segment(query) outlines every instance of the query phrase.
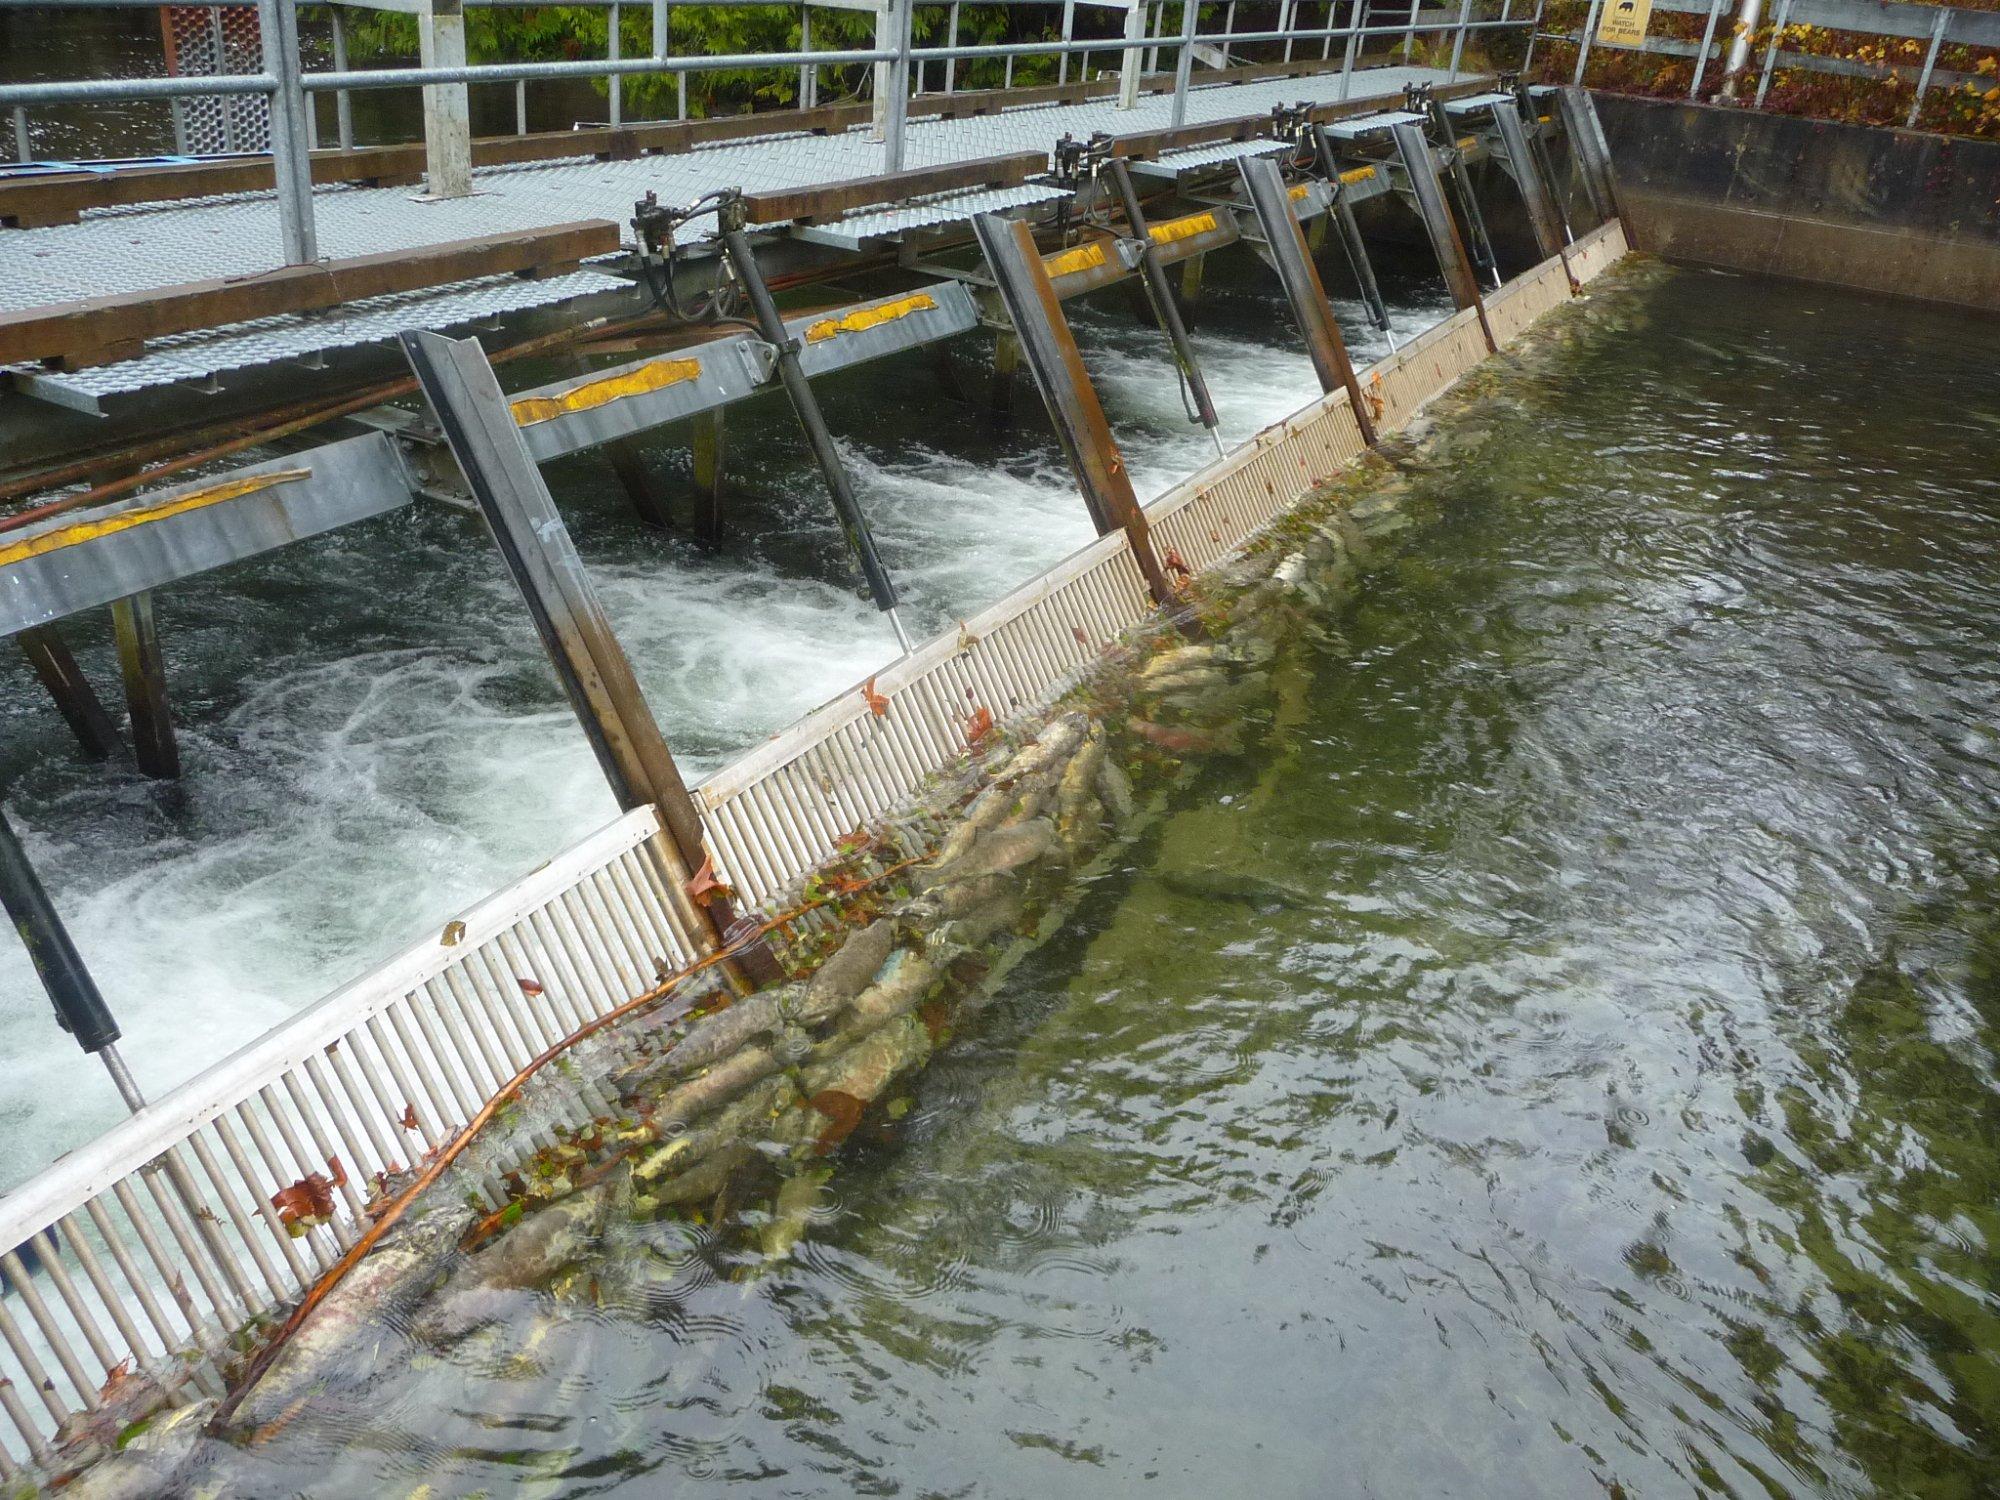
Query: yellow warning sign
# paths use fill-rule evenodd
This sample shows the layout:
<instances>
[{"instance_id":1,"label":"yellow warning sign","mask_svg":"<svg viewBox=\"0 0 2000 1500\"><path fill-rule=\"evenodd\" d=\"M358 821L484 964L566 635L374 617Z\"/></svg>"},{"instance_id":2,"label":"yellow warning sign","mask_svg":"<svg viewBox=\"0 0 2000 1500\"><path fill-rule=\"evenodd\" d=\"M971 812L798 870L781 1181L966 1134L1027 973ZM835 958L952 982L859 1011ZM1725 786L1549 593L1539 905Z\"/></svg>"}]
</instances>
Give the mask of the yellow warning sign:
<instances>
[{"instance_id":1,"label":"yellow warning sign","mask_svg":"<svg viewBox=\"0 0 2000 1500\"><path fill-rule=\"evenodd\" d=\"M1595 42L1601 45L1636 48L1642 46L1647 33L1653 0L1605 0Z\"/></svg>"}]
</instances>

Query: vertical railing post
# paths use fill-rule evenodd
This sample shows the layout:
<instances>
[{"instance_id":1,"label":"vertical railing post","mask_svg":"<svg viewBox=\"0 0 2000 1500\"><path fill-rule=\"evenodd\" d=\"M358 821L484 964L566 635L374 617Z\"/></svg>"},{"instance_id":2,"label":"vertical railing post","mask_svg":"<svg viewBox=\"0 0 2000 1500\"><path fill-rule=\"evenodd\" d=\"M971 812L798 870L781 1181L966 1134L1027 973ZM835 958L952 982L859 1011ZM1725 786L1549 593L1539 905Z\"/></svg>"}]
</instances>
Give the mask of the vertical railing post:
<instances>
[{"instance_id":1,"label":"vertical railing post","mask_svg":"<svg viewBox=\"0 0 2000 1500\"><path fill-rule=\"evenodd\" d=\"M1293 30L1296 10L1296 0L1281 0L1280 16L1278 29L1282 32L1289 33ZM1282 60L1288 63L1293 60L1294 41L1287 33L1283 46Z\"/></svg>"},{"instance_id":2,"label":"vertical railing post","mask_svg":"<svg viewBox=\"0 0 2000 1500\"><path fill-rule=\"evenodd\" d=\"M1773 25L1771 34L1752 107L1761 109L1766 99L1792 6L1792 0L1781 0Z\"/></svg>"},{"instance_id":3,"label":"vertical railing post","mask_svg":"<svg viewBox=\"0 0 2000 1500\"><path fill-rule=\"evenodd\" d=\"M1467 28L1470 17L1471 0L1462 0L1456 24L1456 32L1449 65L1449 82L1456 83L1460 74L1462 56L1467 34Z\"/></svg>"},{"instance_id":4,"label":"vertical railing post","mask_svg":"<svg viewBox=\"0 0 2000 1500\"><path fill-rule=\"evenodd\" d=\"M24 106L16 106L12 112L13 129L15 148L18 161L25 163L33 159L32 139L27 112Z\"/></svg>"},{"instance_id":5,"label":"vertical railing post","mask_svg":"<svg viewBox=\"0 0 2000 1500\"><path fill-rule=\"evenodd\" d=\"M1198 0L1182 0L1183 20L1180 46L1176 66L1171 118L1172 127L1177 129L1186 124L1187 103L1199 9Z\"/></svg>"},{"instance_id":6,"label":"vertical railing post","mask_svg":"<svg viewBox=\"0 0 2000 1500\"><path fill-rule=\"evenodd\" d=\"M1579 51L1572 82L1579 87L1582 83L1603 0L1591 0L1580 39Z\"/></svg>"},{"instance_id":7,"label":"vertical railing post","mask_svg":"<svg viewBox=\"0 0 2000 1500\"><path fill-rule=\"evenodd\" d=\"M1066 47L1074 41L1075 0L1064 0L1061 27L1061 40ZM1058 84L1067 85L1071 54L1067 50L1059 54L1059 71Z\"/></svg>"},{"instance_id":8,"label":"vertical railing post","mask_svg":"<svg viewBox=\"0 0 2000 1500\"><path fill-rule=\"evenodd\" d=\"M1545 9L1545 0L1538 0L1528 28L1528 38L1524 53L1521 70L1524 75L1531 73L1534 48L1540 35Z\"/></svg>"},{"instance_id":9,"label":"vertical railing post","mask_svg":"<svg viewBox=\"0 0 2000 1500\"><path fill-rule=\"evenodd\" d=\"M947 46L957 48L959 39L960 5L956 0L949 6ZM944 76L944 93L951 96L955 91L957 58L946 58Z\"/></svg>"},{"instance_id":10,"label":"vertical railing post","mask_svg":"<svg viewBox=\"0 0 2000 1500\"><path fill-rule=\"evenodd\" d=\"M620 61L622 44L622 15L620 5L615 1L608 7L607 60L614 63ZM613 128L622 124L622 75L614 71L608 76L608 119Z\"/></svg>"},{"instance_id":11,"label":"vertical railing post","mask_svg":"<svg viewBox=\"0 0 2000 1500\"><path fill-rule=\"evenodd\" d=\"M1725 60L1723 85L1720 91L1720 98L1731 101L1735 98L1740 76L1748 65L1754 36L1762 13L1762 0L1740 0L1734 31Z\"/></svg>"},{"instance_id":12,"label":"vertical railing post","mask_svg":"<svg viewBox=\"0 0 2000 1500\"><path fill-rule=\"evenodd\" d=\"M1697 98L1724 0L1711 0L1710 6L1693 71L1687 97L1691 99Z\"/></svg>"},{"instance_id":13,"label":"vertical railing post","mask_svg":"<svg viewBox=\"0 0 2000 1500\"><path fill-rule=\"evenodd\" d=\"M262 54L266 71L279 81L269 103L270 140L283 251L287 264L309 264L318 258L312 194L310 150L307 141L306 96L302 86L294 0L258 0Z\"/></svg>"},{"instance_id":14,"label":"vertical railing post","mask_svg":"<svg viewBox=\"0 0 2000 1500\"><path fill-rule=\"evenodd\" d=\"M1142 52L1138 44L1144 40L1145 17L1144 0L1127 0L1126 18L1123 36L1126 44L1121 56L1118 108L1124 110L1135 108L1138 101Z\"/></svg>"},{"instance_id":15,"label":"vertical railing post","mask_svg":"<svg viewBox=\"0 0 2000 1500\"><path fill-rule=\"evenodd\" d=\"M973 229L1003 305L1099 536L1122 529L1153 599L1166 606L1177 597L1153 548L1145 512L1137 500L1130 478L1027 222L983 213L973 219Z\"/></svg>"},{"instance_id":16,"label":"vertical railing post","mask_svg":"<svg viewBox=\"0 0 2000 1500\"><path fill-rule=\"evenodd\" d=\"M801 108L811 109L817 106L817 66L810 64L801 64L799 69L798 92L798 102ZM809 5L801 5L800 10L800 51L810 53L813 49L812 26Z\"/></svg>"},{"instance_id":17,"label":"vertical railing post","mask_svg":"<svg viewBox=\"0 0 2000 1500\"><path fill-rule=\"evenodd\" d=\"M1949 9L1940 7L1936 12L1933 20L1929 45L1906 123L1907 128L1916 128L1925 98L1929 89L1941 47L1944 43L1952 14Z\"/></svg>"},{"instance_id":18,"label":"vertical railing post","mask_svg":"<svg viewBox=\"0 0 2000 1500\"><path fill-rule=\"evenodd\" d=\"M1368 0L1354 0L1350 16L1350 26L1345 48L1337 99L1344 102L1349 98L1351 83L1366 23Z\"/></svg>"},{"instance_id":19,"label":"vertical railing post","mask_svg":"<svg viewBox=\"0 0 2000 1500\"><path fill-rule=\"evenodd\" d=\"M1372 447L1377 440L1374 424L1331 307L1313 262L1279 165L1271 156L1240 157L1238 165L1248 198L1294 318L1300 330L1323 393L1344 389L1363 440Z\"/></svg>"},{"instance_id":20,"label":"vertical railing post","mask_svg":"<svg viewBox=\"0 0 2000 1500\"><path fill-rule=\"evenodd\" d=\"M907 115L913 33L914 7L912 0L890 0L891 32L896 57L889 69L889 91L884 119L885 173L895 173L904 170L906 154Z\"/></svg>"},{"instance_id":21,"label":"vertical railing post","mask_svg":"<svg viewBox=\"0 0 2000 1500\"><path fill-rule=\"evenodd\" d=\"M465 84L424 86L422 90L426 163L426 194L433 199L459 198L471 194L469 91ZM418 14L420 59L424 67L459 68L466 65L466 44L462 0L421 0Z\"/></svg>"},{"instance_id":22,"label":"vertical railing post","mask_svg":"<svg viewBox=\"0 0 2000 1500\"><path fill-rule=\"evenodd\" d=\"M336 90L335 105L338 145L342 151L352 151L354 144L351 92L346 89ZM336 72L345 72L348 67L348 53L344 10L338 5L330 7L333 63Z\"/></svg>"},{"instance_id":23,"label":"vertical railing post","mask_svg":"<svg viewBox=\"0 0 2000 1500\"><path fill-rule=\"evenodd\" d=\"M501 553L602 770L621 808L656 807L666 837L657 847L670 873L666 895L690 941L707 953L719 951L733 916L726 901L696 902L688 887L709 857L702 820L539 470L528 454L490 365L476 339L453 340L429 331L401 333L400 343Z\"/></svg>"}]
</instances>

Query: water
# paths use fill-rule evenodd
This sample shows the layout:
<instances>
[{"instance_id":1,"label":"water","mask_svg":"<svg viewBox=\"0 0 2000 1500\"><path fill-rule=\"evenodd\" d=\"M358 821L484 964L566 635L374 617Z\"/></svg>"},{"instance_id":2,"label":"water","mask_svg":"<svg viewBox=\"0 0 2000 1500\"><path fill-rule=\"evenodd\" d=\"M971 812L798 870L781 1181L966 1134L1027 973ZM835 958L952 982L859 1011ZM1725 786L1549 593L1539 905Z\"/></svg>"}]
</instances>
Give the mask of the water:
<instances>
[{"instance_id":1,"label":"water","mask_svg":"<svg viewBox=\"0 0 2000 1500\"><path fill-rule=\"evenodd\" d=\"M611 819L618 811L479 521L427 503L177 586L157 601L186 774L178 786L84 763L19 656L0 660L0 779L13 818L125 1030L125 1055L149 1094L171 1087ZM728 505L726 544L714 553L639 526L600 455L579 456L546 470L653 708L689 776L712 769L894 658L893 634L857 588L818 475L782 399L764 398L730 414L730 458L744 491ZM1024 375L1012 430L993 431L981 405L952 400L923 353L874 366L824 392L827 414L920 638L976 611L1090 539L1089 520ZM9 1066L0 1073L0 1191L113 1123L123 1112L108 1082L55 1026L21 949L0 944L0 1012ZM1220 398L1225 440L1236 441L1295 409L1317 390L1267 275L1246 253L1217 261L1197 348ZM1213 457L1210 442L1183 418L1164 341L1116 296L1072 311L1140 494L1151 496ZM115 697L116 669L102 617L66 627L101 692ZM1396 293L1405 338L1443 314L1442 290L1416 281ZM967 390L983 400L992 340L974 335L950 354ZM685 481L684 433L668 433L649 456L667 487ZM1340 307L1360 360L1384 353L1352 302Z\"/></svg>"},{"instance_id":2,"label":"water","mask_svg":"<svg viewBox=\"0 0 2000 1500\"><path fill-rule=\"evenodd\" d=\"M1448 462L1417 477L1404 547L1327 637L1286 652L1243 754L1207 765L923 1077L893 1138L844 1153L828 1206L793 1260L751 1280L698 1229L662 1227L650 1303L583 1310L524 1293L509 1324L407 1368L217 1469L233 1492L1043 1495L1395 1496L1992 1495L2000 1469L1998 992L2000 772L1994 733L2000 398L1971 340L1946 316L1709 275L1675 273L1634 294L1629 321L1456 421Z\"/></svg>"}]
</instances>

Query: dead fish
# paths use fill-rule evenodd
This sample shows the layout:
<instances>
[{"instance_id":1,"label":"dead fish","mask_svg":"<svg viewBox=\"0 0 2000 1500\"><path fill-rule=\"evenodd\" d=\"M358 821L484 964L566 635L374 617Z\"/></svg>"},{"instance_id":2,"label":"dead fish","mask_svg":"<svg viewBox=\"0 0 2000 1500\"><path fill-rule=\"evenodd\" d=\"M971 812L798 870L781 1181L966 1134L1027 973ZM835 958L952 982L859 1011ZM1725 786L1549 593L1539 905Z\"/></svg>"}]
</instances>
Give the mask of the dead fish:
<instances>
[{"instance_id":1,"label":"dead fish","mask_svg":"<svg viewBox=\"0 0 2000 1500\"><path fill-rule=\"evenodd\" d=\"M733 1174L752 1159L754 1152L748 1144L740 1141L723 1145L697 1164L653 1187L635 1200L635 1209L642 1213L666 1207L706 1201L720 1193Z\"/></svg>"},{"instance_id":2,"label":"dead fish","mask_svg":"<svg viewBox=\"0 0 2000 1500\"><path fill-rule=\"evenodd\" d=\"M1136 812L1136 801L1129 777L1121 766L1107 756L1102 763L1097 774L1095 788L1097 796L1114 823L1121 827L1130 822Z\"/></svg>"},{"instance_id":3,"label":"dead fish","mask_svg":"<svg viewBox=\"0 0 2000 1500\"><path fill-rule=\"evenodd\" d=\"M665 1059L666 1069L674 1076L683 1077L733 1054L752 1040L779 1029L786 1019L779 1006L778 992L768 992L739 1000L725 1009L703 1018L673 1045Z\"/></svg>"},{"instance_id":4,"label":"dead fish","mask_svg":"<svg viewBox=\"0 0 2000 1500\"><path fill-rule=\"evenodd\" d=\"M851 1001L843 1032L855 1034L872 1029L910 1009L932 989L941 977L938 969L924 957L908 950L898 949L883 966L876 982Z\"/></svg>"},{"instance_id":5,"label":"dead fish","mask_svg":"<svg viewBox=\"0 0 2000 1500\"><path fill-rule=\"evenodd\" d=\"M1031 775L1066 759L1081 741L1088 728L1089 718L1081 713L1071 713L1059 717L1042 730L1035 740L1016 754L998 774L996 780L1006 780Z\"/></svg>"},{"instance_id":6,"label":"dead fish","mask_svg":"<svg viewBox=\"0 0 2000 1500\"><path fill-rule=\"evenodd\" d=\"M776 1070L779 1060L774 1050L760 1045L750 1045L671 1091L660 1100L653 1114L653 1133L657 1137L671 1121L685 1127L738 1096L747 1088Z\"/></svg>"},{"instance_id":7,"label":"dead fish","mask_svg":"<svg viewBox=\"0 0 2000 1500\"><path fill-rule=\"evenodd\" d=\"M874 1100L903 1070L921 1064L930 1054L932 1044L929 1029L915 1016L904 1015L869 1033L844 1050L806 1069L800 1091L809 1104L823 1094L836 1094L865 1104Z\"/></svg>"},{"instance_id":8,"label":"dead fish","mask_svg":"<svg viewBox=\"0 0 2000 1500\"><path fill-rule=\"evenodd\" d=\"M117 1453L107 1456L63 1484L59 1493L67 1500L153 1500L186 1493L186 1486L176 1482L176 1474L193 1454L218 1403L211 1399L154 1414L139 1432L126 1438Z\"/></svg>"},{"instance_id":9,"label":"dead fish","mask_svg":"<svg viewBox=\"0 0 2000 1500\"><path fill-rule=\"evenodd\" d=\"M1187 671L1214 666L1218 658L1218 647L1208 644L1182 646L1165 651L1152 658L1139 675L1140 686L1148 686L1162 679L1175 676Z\"/></svg>"},{"instance_id":10,"label":"dead fish","mask_svg":"<svg viewBox=\"0 0 2000 1500\"><path fill-rule=\"evenodd\" d=\"M760 1128L775 1112L788 1106L797 1093L790 1079L778 1074L751 1088L744 1095L717 1113L707 1125L686 1131L646 1155L634 1166L633 1177L641 1183L651 1183L687 1170L720 1147L744 1138L754 1126Z\"/></svg>"},{"instance_id":11,"label":"dead fish","mask_svg":"<svg viewBox=\"0 0 2000 1500\"><path fill-rule=\"evenodd\" d=\"M777 1191L770 1220L765 1226L759 1239L766 1265L786 1259L803 1236L823 1198L823 1189L833 1172L829 1166L803 1171L784 1180Z\"/></svg>"},{"instance_id":12,"label":"dead fish","mask_svg":"<svg viewBox=\"0 0 2000 1500\"><path fill-rule=\"evenodd\" d=\"M599 1184L525 1216L469 1258L454 1280L501 1289L529 1290L542 1286L554 1273L581 1258L595 1245L610 1207L626 1176L621 1173L617 1179Z\"/></svg>"},{"instance_id":13,"label":"dead fish","mask_svg":"<svg viewBox=\"0 0 2000 1500\"><path fill-rule=\"evenodd\" d=\"M1048 819L1035 819L1009 828L997 829L985 835L962 857L951 865L926 873L927 885L979 879L988 876L1008 873L1048 855L1059 846L1054 825Z\"/></svg>"},{"instance_id":14,"label":"dead fish","mask_svg":"<svg viewBox=\"0 0 2000 1500\"><path fill-rule=\"evenodd\" d=\"M469 1206L440 1205L376 1246L304 1320L239 1404L232 1420L237 1427L260 1428L292 1415L318 1393L356 1387L371 1378L385 1349L399 1341L391 1327L430 1295L458 1253L457 1242L474 1217Z\"/></svg>"},{"instance_id":15,"label":"dead fish","mask_svg":"<svg viewBox=\"0 0 2000 1500\"><path fill-rule=\"evenodd\" d=\"M886 919L880 919L848 934L837 951L822 964L807 983L804 996L790 1016L796 1023L811 1026L832 1017L840 1008L869 984L890 954L895 940L896 924Z\"/></svg>"},{"instance_id":16,"label":"dead fish","mask_svg":"<svg viewBox=\"0 0 2000 1500\"><path fill-rule=\"evenodd\" d=\"M1276 880L1225 869L1213 868L1165 871L1158 875L1159 883L1175 893L1210 901L1223 901L1259 907L1275 906L1291 909L1307 909L1321 905L1320 898L1305 889Z\"/></svg>"}]
</instances>

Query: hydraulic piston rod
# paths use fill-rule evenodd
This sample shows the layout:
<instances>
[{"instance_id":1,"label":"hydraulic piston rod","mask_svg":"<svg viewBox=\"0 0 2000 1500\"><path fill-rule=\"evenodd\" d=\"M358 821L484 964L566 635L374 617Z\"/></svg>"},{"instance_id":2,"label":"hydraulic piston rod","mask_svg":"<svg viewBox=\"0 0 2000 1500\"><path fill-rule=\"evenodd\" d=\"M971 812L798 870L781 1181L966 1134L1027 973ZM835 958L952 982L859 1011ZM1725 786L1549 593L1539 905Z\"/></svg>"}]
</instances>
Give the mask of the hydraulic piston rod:
<instances>
[{"instance_id":1,"label":"hydraulic piston rod","mask_svg":"<svg viewBox=\"0 0 2000 1500\"><path fill-rule=\"evenodd\" d=\"M1170 341L1174 357L1202 424L1207 430L1219 456L1225 452L1218 431L1218 416L1169 284L1125 159L1114 156L1105 159L1102 170L1109 176L1133 236L1140 247L1140 263L1143 281L1157 320Z\"/></svg>"},{"instance_id":2,"label":"hydraulic piston rod","mask_svg":"<svg viewBox=\"0 0 2000 1500\"><path fill-rule=\"evenodd\" d=\"M1385 299L1380 289L1340 173L1337 153L1324 126L1316 122L1311 127L1315 155L1324 177L1334 193L1332 212L1347 260L1358 284L1372 321L1387 340L1393 353L1397 346Z\"/></svg>"},{"instance_id":3,"label":"hydraulic piston rod","mask_svg":"<svg viewBox=\"0 0 2000 1500\"><path fill-rule=\"evenodd\" d=\"M776 369L824 478L847 543L856 556L877 607L886 614L905 655L913 648L898 615L898 594L881 558L800 361L797 342L789 336L756 260L755 253L742 226L739 201L723 205L723 243L762 337L776 352Z\"/></svg>"}]
</instances>

